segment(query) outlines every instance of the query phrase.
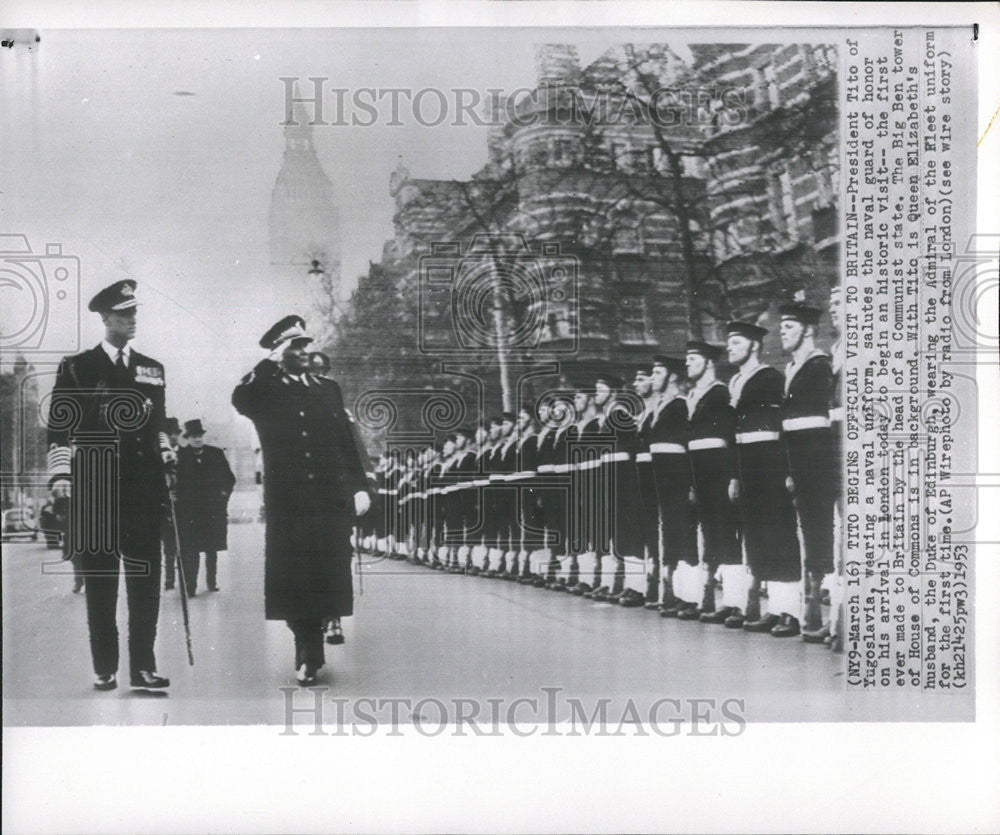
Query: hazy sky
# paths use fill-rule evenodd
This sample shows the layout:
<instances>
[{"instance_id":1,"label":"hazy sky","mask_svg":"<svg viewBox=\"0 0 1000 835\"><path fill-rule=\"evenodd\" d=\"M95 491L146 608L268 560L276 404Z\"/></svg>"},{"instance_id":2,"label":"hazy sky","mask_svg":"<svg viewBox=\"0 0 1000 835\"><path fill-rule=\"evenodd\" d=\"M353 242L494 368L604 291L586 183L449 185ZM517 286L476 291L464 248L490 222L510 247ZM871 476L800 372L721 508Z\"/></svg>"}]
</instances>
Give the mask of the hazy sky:
<instances>
[{"instance_id":1,"label":"hazy sky","mask_svg":"<svg viewBox=\"0 0 1000 835\"><path fill-rule=\"evenodd\" d=\"M375 87L509 89L534 85L534 44L553 39L531 30L381 30L195 30L43 31L37 50L0 50L2 90L1 232L27 234L36 253L53 241L81 261L82 348L95 344L102 334L98 316L85 312L86 301L98 288L127 275L139 281L142 302L136 347L166 363L169 411L183 418L227 419L232 386L261 356L255 342L268 325L287 312L304 311L302 301L272 281L269 266L267 216L272 188L283 158L284 76L329 78L328 87ZM333 184L340 210L344 279L352 283L392 235L393 202L387 190L390 173L401 160L415 177L466 177L486 160L485 127L421 126L403 108L403 126L318 127L313 130L319 158ZM584 63L608 47L607 37L574 31ZM23 311L15 289L0 288L6 326Z\"/></svg>"}]
</instances>

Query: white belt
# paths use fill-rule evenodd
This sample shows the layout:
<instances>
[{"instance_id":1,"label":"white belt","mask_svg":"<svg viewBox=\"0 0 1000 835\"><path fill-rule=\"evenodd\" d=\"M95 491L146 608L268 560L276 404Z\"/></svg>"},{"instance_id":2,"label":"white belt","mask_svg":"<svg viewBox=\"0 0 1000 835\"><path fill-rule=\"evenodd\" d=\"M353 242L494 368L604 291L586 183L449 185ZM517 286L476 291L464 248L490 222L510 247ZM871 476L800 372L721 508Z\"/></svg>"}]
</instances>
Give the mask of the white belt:
<instances>
[{"instance_id":1,"label":"white belt","mask_svg":"<svg viewBox=\"0 0 1000 835\"><path fill-rule=\"evenodd\" d=\"M555 471L555 465L544 464L538 466L537 471L539 473L544 473L551 472Z\"/></svg>"},{"instance_id":2,"label":"white belt","mask_svg":"<svg viewBox=\"0 0 1000 835\"><path fill-rule=\"evenodd\" d=\"M508 480L521 480L533 477L536 475L536 471L521 471L508 476Z\"/></svg>"},{"instance_id":3,"label":"white belt","mask_svg":"<svg viewBox=\"0 0 1000 835\"><path fill-rule=\"evenodd\" d=\"M383 488L379 488L377 491L378 494L383 495L388 495L389 491L387 489Z\"/></svg>"},{"instance_id":4,"label":"white belt","mask_svg":"<svg viewBox=\"0 0 1000 835\"><path fill-rule=\"evenodd\" d=\"M652 455L648 452L641 452L636 454L635 458L636 462L652 462Z\"/></svg>"},{"instance_id":5,"label":"white belt","mask_svg":"<svg viewBox=\"0 0 1000 835\"><path fill-rule=\"evenodd\" d=\"M572 469L572 465L566 464L558 464L553 466L552 471L558 473L564 473L568 472Z\"/></svg>"},{"instance_id":6,"label":"white belt","mask_svg":"<svg viewBox=\"0 0 1000 835\"><path fill-rule=\"evenodd\" d=\"M631 457L629 453L625 452L617 452L613 453L603 453L600 460L605 463L612 462L621 462L630 460Z\"/></svg>"},{"instance_id":7,"label":"white belt","mask_svg":"<svg viewBox=\"0 0 1000 835\"><path fill-rule=\"evenodd\" d=\"M489 479L479 479L472 482L472 486L477 487L483 487L488 486L490 482Z\"/></svg>"},{"instance_id":8,"label":"white belt","mask_svg":"<svg viewBox=\"0 0 1000 835\"><path fill-rule=\"evenodd\" d=\"M782 420L782 426L784 431L791 432L817 428L828 428L830 424L829 418L822 416L809 416Z\"/></svg>"},{"instance_id":9,"label":"white belt","mask_svg":"<svg viewBox=\"0 0 1000 835\"><path fill-rule=\"evenodd\" d=\"M688 449L692 451L711 449L724 448L728 445L725 440L720 438L702 438L689 441L688 445Z\"/></svg>"},{"instance_id":10,"label":"white belt","mask_svg":"<svg viewBox=\"0 0 1000 835\"><path fill-rule=\"evenodd\" d=\"M735 437L737 444L749 444L773 441L777 441L780 437L780 433L776 431L759 430L751 432L737 433Z\"/></svg>"},{"instance_id":11,"label":"white belt","mask_svg":"<svg viewBox=\"0 0 1000 835\"><path fill-rule=\"evenodd\" d=\"M422 491L418 491L410 494L410 498L418 499L422 499L426 498L426 493Z\"/></svg>"},{"instance_id":12,"label":"white belt","mask_svg":"<svg viewBox=\"0 0 1000 835\"><path fill-rule=\"evenodd\" d=\"M597 468L602 464L601 460L589 460L581 462L574 465L577 470L587 470Z\"/></svg>"},{"instance_id":13,"label":"white belt","mask_svg":"<svg viewBox=\"0 0 1000 835\"><path fill-rule=\"evenodd\" d=\"M687 452L686 448L681 444L665 442L656 442L649 445L650 453L657 454L667 453L682 454Z\"/></svg>"},{"instance_id":14,"label":"white belt","mask_svg":"<svg viewBox=\"0 0 1000 835\"><path fill-rule=\"evenodd\" d=\"M424 495L428 497L438 494L442 492L442 488L435 487L433 488L429 488Z\"/></svg>"},{"instance_id":15,"label":"white belt","mask_svg":"<svg viewBox=\"0 0 1000 835\"><path fill-rule=\"evenodd\" d=\"M448 485L441 489L441 493L450 493L454 492L459 489L463 486L459 484L454 484L452 485Z\"/></svg>"},{"instance_id":16,"label":"white belt","mask_svg":"<svg viewBox=\"0 0 1000 835\"><path fill-rule=\"evenodd\" d=\"M491 473L488 477L488 482L495 482L505 480L505 475L498 473Z\"/></svg>"},{"instance_id":17,"label":"white belt","mask_svg":"<svg viewBox=\"0 0 1000 835\"><path fill-rule=\"evenodd\" d=\"M831 422L836 421L843 422L845 414L844 407L836 407L829 410L829 418Z\"/></svg>"}]
</instances>

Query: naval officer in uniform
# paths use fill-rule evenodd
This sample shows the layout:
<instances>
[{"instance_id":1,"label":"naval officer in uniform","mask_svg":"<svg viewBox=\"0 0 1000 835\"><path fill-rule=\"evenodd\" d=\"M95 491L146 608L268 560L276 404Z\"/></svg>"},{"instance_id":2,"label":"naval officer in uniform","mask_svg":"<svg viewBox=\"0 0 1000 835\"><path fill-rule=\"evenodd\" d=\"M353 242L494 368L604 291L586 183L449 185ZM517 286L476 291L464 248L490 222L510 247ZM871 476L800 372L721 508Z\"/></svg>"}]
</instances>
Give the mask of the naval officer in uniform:
<instances>
[{"instance_id":1,"label":"naval officer in uniform","mask_svg":"<svg viewBox=\"0 0 1000 835\"><path fill-rule=\"evenodd\" d=\"M304 319L289 315L274 325L259 342L270 353L238 384L231 399L236 410L253 420L263 448L266 526L265 563L265 618L285 621L295 637L295 665L297 681L304 686L313 685L324 662L323 641L324 622L353 614L350 538L355 517L367 512L370 502L366 475L354 441L338 383L310 373Z\"/></svg>"},{"instance_id":2,"label":"naval officer in uniform","mask_svg":"<svg viewBox=\"0 0 1000 835\"><path fill-rule=\"evenodd\" d=\"M118 507L111 510L119 528L118 553L103 549L82 552L81 563L84 572L90 645L97 691L116 689L119 660L119 638L116 613L121 562L123 562L128 609L128 642L131 687L156 690L169 686L169 680L157 674L154 650L160 598L160 520L165 487L163 466L175 460L166 435L164 366L158 361L135 350L129 345L136 332L136 281L124 279L105 288L91 299L88 309L101 315L106 335L95 348L63 359L59 367L50 405L48 437L50 448L70 448L82 433L109 433L117 437ZM89 519L108 518L107 510L100 507L102 499L90 481L76 484L81 494L75 497L71 508L86 509ZM93 531L88 539L109 542L111 532Z\"/></svg>"}]
</instances>

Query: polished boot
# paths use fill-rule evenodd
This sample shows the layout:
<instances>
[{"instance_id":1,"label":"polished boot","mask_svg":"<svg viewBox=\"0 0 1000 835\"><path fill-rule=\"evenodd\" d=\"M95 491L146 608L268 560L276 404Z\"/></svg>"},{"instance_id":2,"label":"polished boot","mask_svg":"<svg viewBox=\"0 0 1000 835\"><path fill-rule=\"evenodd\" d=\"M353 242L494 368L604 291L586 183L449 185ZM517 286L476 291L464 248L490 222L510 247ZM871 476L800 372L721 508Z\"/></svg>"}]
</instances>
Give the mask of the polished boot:
<instances>
[{"instance_id":1,"label":"polished boot","mask_svg":"<svg viewBox=\"0 0 1000 835\"><path fill-rule=\"evenodd\" d=\"M737 608L730 616L726 618L723 625L729 629L741 629L748 618Z\"/></svg>"},{"instance_id":2,"label":"polished boot","mask_svg":"<svg viewBox=\"0 0 1000 835\"><path fill-rule=\"evenodd\" d=\"M775 637L781 638L798 636L800 633L800 625L798 620L790 615L786 614L782 614L779 624L771 630L770 634Z\"/></svg>"},{"instance_id":3,"label":"polished boot","mask_svg":"<svg viewBox=\"0 0 1000 835\"><path fill-rule=\"evenodd\" d=\"M137 674L131 677L131 687L135 689L160 689L169 687L170 683L169 679L158 675L154 672L146 671L139 671Z\"/></svg>"},{"instance_id":4,"label":"polished boot","mask_svg":"<svg viewBox=\"0 0 1000 835\"><path fill-rule=\"evenodd\" d=\"M723 624L732 615L739 613L738 607L724 606L712 612L702 613L699 619L702 623L713 624Z\"/></svg>"},{"instance_id":5,"label":"polished boot","mask_svg":"<svg viewBox=\"0 0 1000 835\"><path fill-rule=\"evenodd\" d=\"M341 645L345 643L345 640L339 618L334 618L329 621L324 631L326 643L332 645Z\"/></svg>"},{"instance_id":6,"label":"polished boot","mask_svg":"<svg viewBox=\"0 0 1000 835\"><path fill-rule=\"evenodd\" d=\"M682 606L678 607L676 617L680 620L698 622L702 613L697 605L693 603L684 603Z\"/></svg>"},{"instance_id":7,"label":"polished boot","mask_svg":"<svg viewBox=\"0 0 1000 835\"><path fill-rule=\"evenodd\" d=\"M630 588L625 590L619 599L619 605L626 608L640 608L644 606L646 602L646 596L635 590Z\"/></svg>"},{"instance_id":8,"label":"polished boot","mask_svg":"<svg viewBox=\"0 0 1000 835\"><path fill-rule=\"evenodd\" d=\"M743 627L744 631L758 633L767 633L777 626L781 620L779 616L773 613L769 613L758 620L746 622Z\"/></svg>"},{"instance_id":9,"label":"polished boot","mask_svg":"<svg viewBox=\"0 0 1000 835\"><path fill-rule=\"evenodd\" d=\"M817 630L803 630L801 634L804 642L814 644L830 644L831 634L829 628L825 625Z\"/></svg>"},{"instance_id":10,"label":"polished boot","mask_svg":"<svg viewBox=\"0 0 1000 835\"><path fill-rule=\"evenodd\" d=\"M105 675L100 675L95 677L94 685L94 689L100 691L105 692L113 690L117 688L116 674L113 673Z\"/></svg>"}]
</instances>

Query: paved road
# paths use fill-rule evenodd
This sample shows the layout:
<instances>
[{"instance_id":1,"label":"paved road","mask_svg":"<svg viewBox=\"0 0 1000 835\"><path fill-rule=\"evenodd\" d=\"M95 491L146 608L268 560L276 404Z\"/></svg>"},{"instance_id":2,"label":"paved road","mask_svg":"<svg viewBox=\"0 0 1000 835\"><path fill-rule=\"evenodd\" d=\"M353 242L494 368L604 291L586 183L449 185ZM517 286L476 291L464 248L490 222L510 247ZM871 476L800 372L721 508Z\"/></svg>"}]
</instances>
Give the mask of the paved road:
<instances>
[{"instance_id":1,"label":"paved road","mask_svg":"<svg viewBox=\"0 0 1000 835\"><path fill-rule=\"evenodd\" d=\"M818 646L664 619L643 610L630 610L500 581L445 574L390 561L364 566L364 594L356 594L356 616L345 621L346 645L327 648L324 698L488 699L546 698L544 688L559 688L559 700L577 697L592 706L603 696L612 699L610 717L620 716L630 699L642 709L661 698L743 699L750 720L835 719L848 717L840 658ZM281 724L289 697L278 688L294 685L292 641L285 624L263 620L263 525L251 521L230 526L230 551L220 557L220 593L200 593L190 603L196 666L186 662L178 593L164 592L157 645L159 670L173 679L168 696L152 697L122 688L108 695L92 692L84 596L71 594L72 578L41 543L3 546L4 712L6 724L55 725L104 724ZM253 519L253 495L241 497L239 516ZM121 592L119 622L126 623L124 596ZM123 635L122 671L128 674ZM565 718L564 703L556 711Z\"/></svg>"}]
</instances>

